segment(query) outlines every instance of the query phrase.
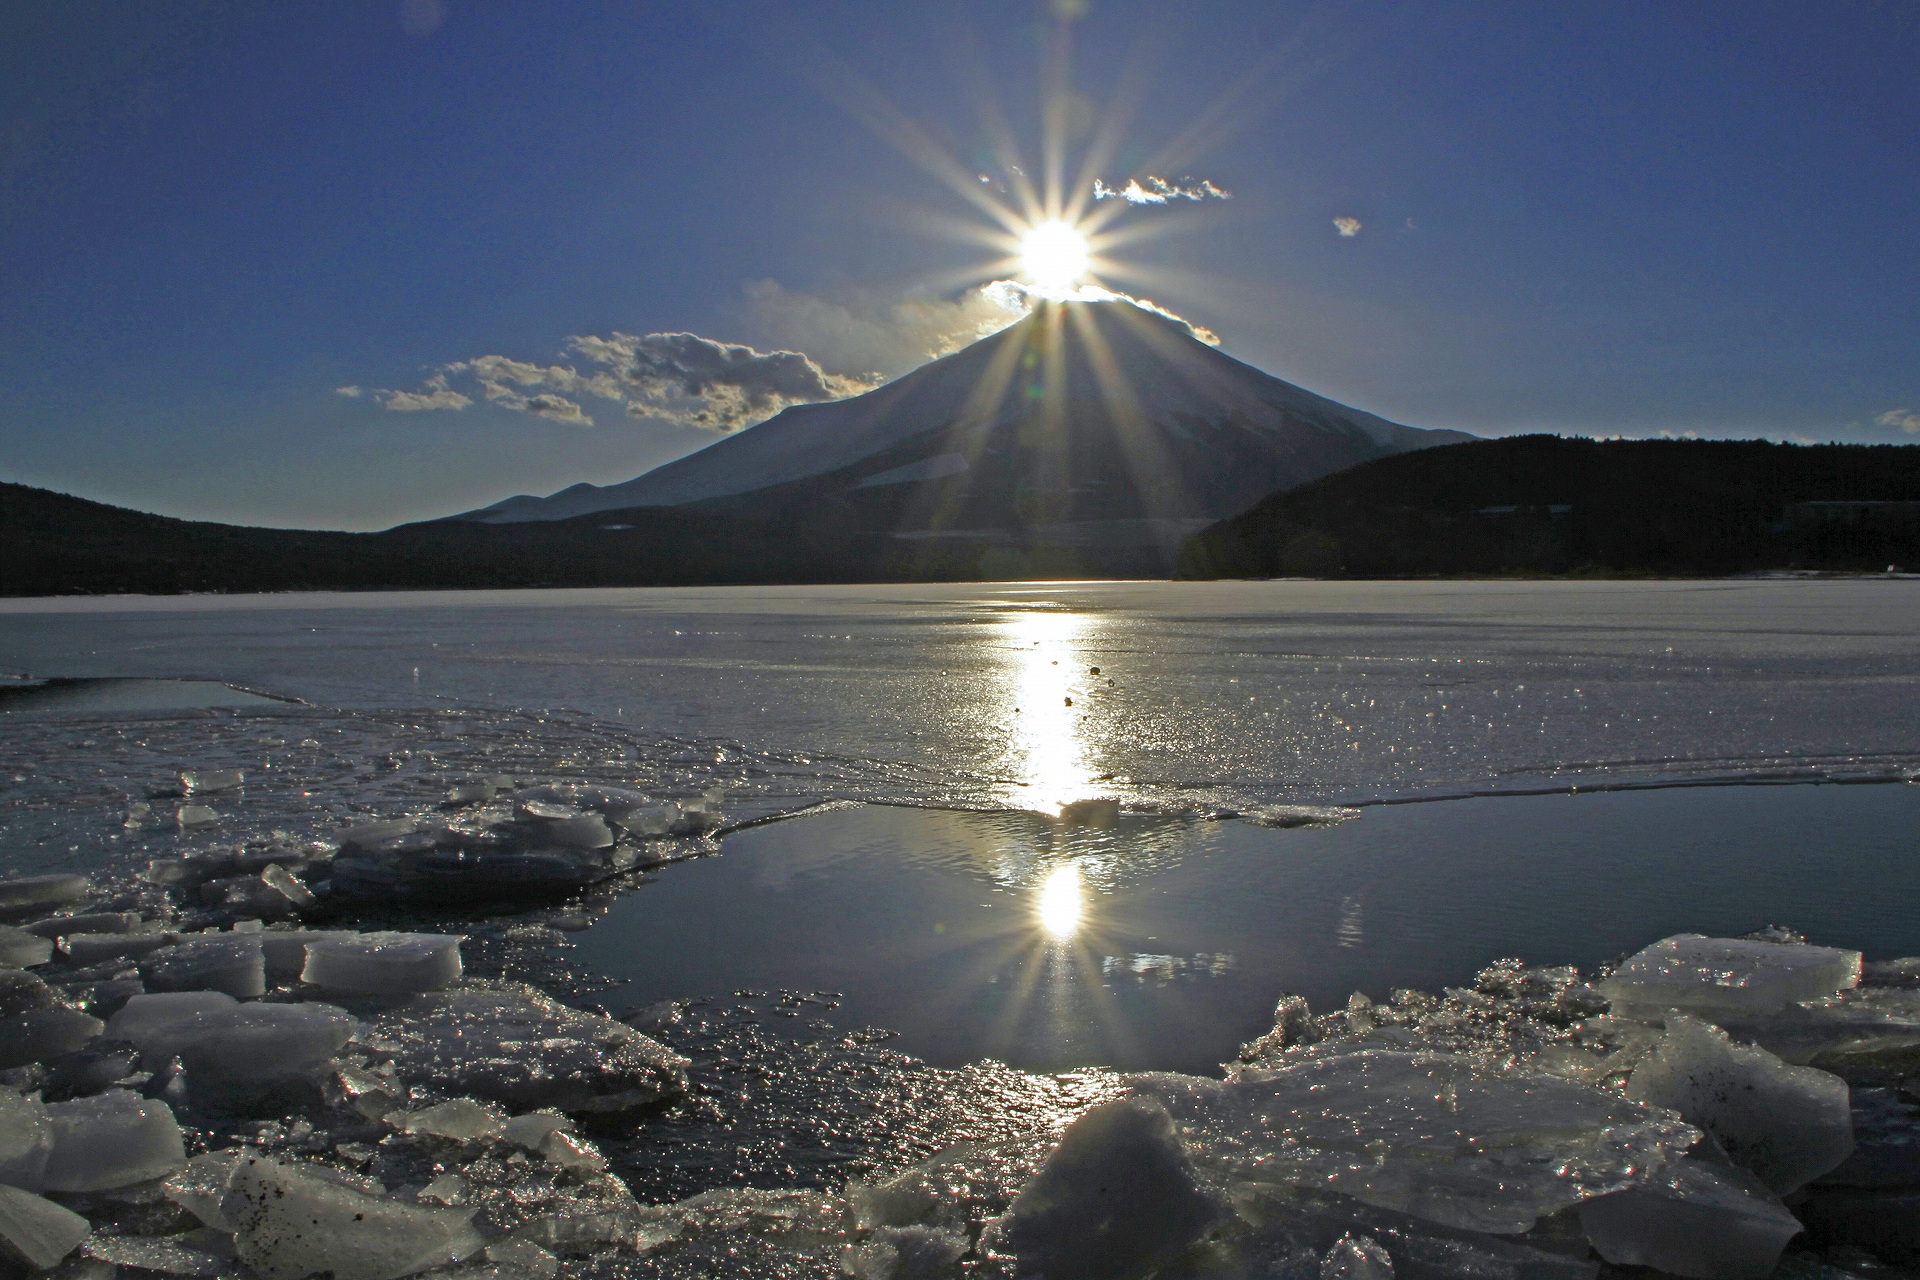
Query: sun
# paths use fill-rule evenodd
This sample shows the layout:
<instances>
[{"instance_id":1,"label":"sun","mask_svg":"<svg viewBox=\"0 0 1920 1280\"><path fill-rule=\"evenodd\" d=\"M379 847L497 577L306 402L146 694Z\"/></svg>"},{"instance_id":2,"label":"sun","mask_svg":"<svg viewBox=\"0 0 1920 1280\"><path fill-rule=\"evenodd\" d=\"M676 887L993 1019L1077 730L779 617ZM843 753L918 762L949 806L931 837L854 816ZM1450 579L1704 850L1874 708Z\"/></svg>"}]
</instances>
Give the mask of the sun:
<instances>
[{"instance_id":1,"label":"sun","mask_svg":"<svg viewBox=\"0 0 1920 1280\"><path fill-rule=\"evenodd\" d=\"M1042 293L1069 294L1088 272L1092 263L1087 238L1077 229L1061 219L1051 219L1032 226L1020 238L1019 255L1021 269L1028 282Z\"/></svg>"}]
</instances>

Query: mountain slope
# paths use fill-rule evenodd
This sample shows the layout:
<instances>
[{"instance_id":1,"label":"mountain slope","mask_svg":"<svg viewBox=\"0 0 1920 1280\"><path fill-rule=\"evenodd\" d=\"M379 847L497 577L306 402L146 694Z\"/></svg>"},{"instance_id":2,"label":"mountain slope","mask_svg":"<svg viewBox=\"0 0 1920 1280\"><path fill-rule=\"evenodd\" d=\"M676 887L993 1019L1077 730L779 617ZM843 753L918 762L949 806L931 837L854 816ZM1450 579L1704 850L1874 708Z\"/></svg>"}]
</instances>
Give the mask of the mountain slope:
<instances>
[{"instance_id":1,"label":"mountain slope","mask_svg":"<svg viewBox=\"0 0 1920 1280\"><path fill-rule=\"evenodd\" d=\"M1343 576L1369 578L1510 574L1649 574L1691 576L1793 568L1874 571L1893 564L1920 569L1920 446L1788 445L1759 441L1606 441L1530 436L1468 443L1379 460L1270 497L1194 536L1181 551L1178 573L1185 577Z\"/></svg>"},{"instance_id":2,"label":"mountain slope","mask_svg":"<svg viewBox=\"0 0 1920 1280\"><path fill-rule=\"evenodd\" d=\"M1017 324L864 395L833 403L793 406L772 419L620 485L577 485L547 498L518 497L457 518L492 523L556 520L594 512L706 501L819 477L883 457L890 465L859 477L870 486L941 481L943 494L969 486L955 479L1011 446L1022 452L1020 484L1057 510L1098 510L1100 519L1196 520L1225 516L1281 484L1296 484L1365 459L1470 437L1403 427L1291 386L1198 341L1176 322L1124 302L1044 304ZM1096 498L1060 499L1057 494L1102 490Z\"/></svg>"}]
</instances>

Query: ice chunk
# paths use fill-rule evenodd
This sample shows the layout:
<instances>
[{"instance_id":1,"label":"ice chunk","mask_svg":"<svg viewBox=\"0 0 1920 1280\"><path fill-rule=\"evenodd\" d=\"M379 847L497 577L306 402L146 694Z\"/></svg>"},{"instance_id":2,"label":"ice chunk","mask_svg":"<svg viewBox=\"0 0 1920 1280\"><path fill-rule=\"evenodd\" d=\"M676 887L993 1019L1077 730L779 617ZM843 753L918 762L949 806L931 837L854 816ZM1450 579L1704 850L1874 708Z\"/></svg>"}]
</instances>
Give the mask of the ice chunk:
<instances>
[{"instance_id":1,"label":"ice chunk","mask_svg":"<svg viewBox=\"0 0 1920 1280\"><path fill-rule=\"evenodd\" d=\"M141 918L135 913L100 912L77 915L48 917L23 926L27 931L49 939L80 933L127 933L141 924Z\"/></svg>"},{"instance_id":2,"label":"ice chunk","mask_svg":"<svg viewBox=\"0 0 1920 1280\"><path fill-rule=\"evenodd\" d=\"M130 1042L144 1049L150 1038L164 1028L203 1012L233 1007L236 1003L232 996L213 991L192 991L133 995L106 1023L106 1033L111 1038Z\"/></svg>"},{"instance_id":3,"label":"ice chunk","mask_svg":"<svg viewBox=\"0 0 1920 1280\"><path fill-rule=\"evenodd\" d=\"M1349 1235L1344 1237L1329 1250L1320 1266L1320 1280L1394 1280L1394 1266L1386 1249L1370 1237Z\"/></svg>"},{"instance_id":4,"label":"ice chunk","mask_svg":"<svg viewBox=\"0 0 1920 1280\"><path fill-rule=\"evenodd\" d=\"M1102 797L1093 797L1070 802L1061 806L1057 820L1063 825L1086 826L1099 828L1112 827L1120 819L1121 807L1118 800Z\"/></svg>"},{"instance_id":5,"label":"ice chunk","mask_svg":"<svg viewBox=\"0 0 1920 1280\"><path fill-rule=\"evenodd\" d=\"M232 1271L229 1241L205 1232L189 1232L176 1236L151 1237L121 1235L95 1236L87 1246L88 1256L100 1261L162 1274L207 1280Z\"/></svg>"},{"instance_id":6,"label":"ice chunk","mask_svg":"<svg viewBox=\"0 0 1920 1280\"><path fill-rule=\"evenodd\" d=\"M75 1249L91 1233L90 1225L84 1217L41 1197L11 1186L0 1185L0 1244L6 1253L36 1271L49 1270Z\"/></svg>"},{"instance_id":7,"label":"ice chunk","mask_svg":"<svg viewBox=\"0 0 1920 1280\"><path fill-rule=\"evenodd\" d=\"M96 1096L46 1106L55 1138L43 1178L46 1189L61 1192L81 1192L111 1189L166 1176L186 1166L181 1132L168 1105L158 1100L143 1098L120 1089Z\"/></svg>"},{"instance_id":8,"label":"ice chunk","mask_svg":"<svg viewBox=\"0 0 1920 1280\"><path fill-rule=\"evenodd\" d=\"M1630 957L1599 987L1618 1016L1658 1020L1670 1009L1720 1022L1729 1017L1773 1012L1795 1002L1824 998L1859 984L1862 960L1858 951L1752 939L1728 939L1683 933L1657 942Z\"/></svg>"},{"instance_id":9,"label":"ice chunk","mask_svg":"<svg viewBox=\"0 0 1920 1280\"><path fill-rule=\"evenodd\" d=\"M533 1280L551 1280L559 1271L559 1261L555 1256L530 1240L507 1238L488 1245L485 1251L486 1260L506 1267Z\"/></svg>"},{"instance_id":10,"label":"ice chunk","mask_svg":"<svg viewBox=\"0 0 1920 1280\"><path fill-rule=\"evenodd\" d=\"M56 1003L53 993L44 980L37 975L22 971L0 970L0 1017L9 1017L37 1008L48 1008Z\"/></svg>"},{"instance_id":11,"label":"ice chunk","mask_svg":"<svg viewBox=\"0 0 1920 1280\"><path fill-rule=\"evenodd\" d=\"M211 825L219 821L221 815L210 806L199 804L188 804L179 806L176 812L176 821L180 828L190 828Z\"/></svg>"},{"instance_id":12,"label":"ice chunk","mask_svg":"<svg viewBox=\"0 0 1920 1280\"><path fill-rule=\"evenodd\" d=\"M467 1259L480 1250L484 1242L471 1223L469 1212L411 1205L349 1189L306 1168L248 1154L235 1163L222 1213L233 1226L237 1257L266 1280L294 1280L327 1272L335 1280L390 1280Z\"/></svg>"},{"instance_id":13,"label":"ice chunk","mask_svg":"<svg viewBox=\"0 0 1920 1280\"><path fill-rule=\"evenodd\" d=\"M1384 1249L1399 1275L1470 1280L1595 1280L1598 1267L1585 1259L1589 1251L1581 1237L1575 1256L1476 1232L1458 1230L1320 1190L1271 1183L1235 1182L1227 1189L1240 1223L1209 1244L1223 1264L1217 1274L1316 1276L1327 1255L1342 1239L1364 1237Z\"/></svg>"},{"instance_id":14,"label":"ice chunk","mask_svg":"<svg viewBox=\"0 0 1920 1280\"><path fill-rule=\"evenodd\" d=\"M0 924L0 967L26 968L46 963L51 957L53 946L51 940L26 930Z\"/></svg>"},{"instance_id":15,"label":"ice chunk","mask_svg":"<svg viewBox=\"0 0 1920 1280\"><path fill-rule=\"evenodd\" d=\"M411 1134L423 1134L461 1141L468 1141L500 1135L507 1118L497 1109L469 1099L460 1098L418 1111L389 1117L398 1127Z\"/></svg>"},{"instance_id":16,"label":"ice chunk","mask_svg":"<svg viewBox=\"0 0 1920 1280\"><path fill-rule=\"evenodd\" d=\"M281 893L297 907L311 906L316 900L315 895L297 877L277 863L264 867L259 878L268 886Z\"/></svg>"},{"instance_id":17,"label":"ice chunk","mask_svg":"<svg viewBox=\"0 0 1920 1280\"><path fill-rule=\"evenodd\" d=\"M258 935L262 944L267 981L276 986L298 980L306 964L307 949L312 943L328 939L358 936L350 931L330 930L273 929L262 932Z\"/></svg>"},{"instance_id":18,"label":"ice chunk","mask_svg":"<svg viewBox=\"0 0 1920 1280\"><path fill-rule=\"evenodd\" d=\"M36 1062L45 1062L79 1049L100 1034L104 1026L101 1021L79 1011L60 1006L27 1011L0 1021L0 1068L16 1067Z\"/></svg>"},{"instance_id":19,"label":"ice chunk","mask_svg":"<svg viewBox=\"0 0 1920 1280\"><path fill-rule=\"evenodd\" d=\"M1241 819L1256 825L1287 829L1332 827L1359 817L1361 810L1352 807L1282 804L1252 808L1240 814Z\"/></svg>"},{"instance_id":20,"label":"ice chunk","mask_svg":"<svg viewBox=\"0 0 1920 1280\"><path fill-rule=\"evenodd\" d=\"M248 933L194 935L173 946L153 952L140 963L140 974L149 989L157 992L218 991L242 999L260 996L266 991L264 961L259 935Z\"/></svg>"},{"instance_id":21,"label":"ice chunk","mask_svg":"<svg viewBox=\"0 0 1920 1280\"><path fill-rule=\"evenodd\" d=\"M1721 1024L1739 1038L1754 1041L1792 1064L1817 1066L1858 1084L1891 1084L1908 1075L1920 1074L1920 990L1878 986L1847 991L1833 997L1798 1003L1759 1018L1727 1019Z\"/></svg>"},{"instance_id":22,"label":"ice chunk","mask_svg":"<svg viewBox=\"0 0 1920 1280\"><path fill-rule=\"evenodd\" d=\"M53 1142L53 1132L42 1102L0 1087L0 1183L36 1192L43 1186L43 1174Z\"/></svg>"},{"instance_id":23,"label":"ice chunk","mask_svg":"<svg viewBox=\"0 0 1920 1280\"><path fill-rule=\"evenodd\" d=\"M89 883L86 877L74 874L54 874L0 880L0 919L38 913L84 897L89 892Z\"/></svg>"},{"instance_id":24,"label":"ice chunk","mask_svg":"<svg viewBox=\"0 0 1920 1280\"><path fill-rule=\"evenodd\" d=\"M504 986L424 995L383 1016L374 1025L380 1037L398 1046L392 1060L400 1077L450 1093L469 1095L518 1108L550 1108L563 1111L615 1111L654 1104L685 1091L685 1061L623 1023L567 1008L527 986Z\"/></svg>"},{"instance_id":25,"label":"ice chunk","mask_svg":"<svg viewBox=\"0 0 1920 1280\"><path fill-rule=\"evenodd\" d=\"M1863 963L1862 984L1913 988L1920 987L1920 957L1903 957L1885 961Z\"/></svg>"},{"instance_id":26,"label":"ice chunk","mask_svg":"<svg viewBox=\"0 0 1920 1280\"><path fill-rule=\"evenodd\" d=\"M50 1063L41 1087L43 1098L48 1101L59 1101L100 1092L125 1080L136 1072L139 1054L132 1045L95 1039L82 1049L65 1055Z\"/></svg>"},{"instance_id":27,"label":"ice chunk","mask_svg":"<svg viewBox=\"0 0 1920 1280\"><path fill-rule=\"evenodd\" d=\"M1136 1076L1135 1087L1160 1098L1203 1148L1195 1158L1247 1179L1325 1187L1362 1201L1467 1230L1509 1234L1527 1231L1537 1219L1597 1195L1630 1187L1694 1144L1700 1134L1676 1115L1578 1083L1523 1069L1502 1069L1463 1055L1381 1050L1350 1051L1305 1049L1279 1070L1248 1068L1226 1083L1185 1076Z\"/></svg>"},{"instance_id":28,"label":"ice chunk","mask_svg":"<svg viewBox=\"0 0 1920 1280\"><path fill-rule=\"evenodd\" d=\"M182 787L187 794L198 794L239 789L245 781L242 772L238 769L185 771L180 775Z\"/></svg>"},{"instance_id":29,"label":"ice chunk","mask_svg":"<svg viewBox=\"0 0 1920 1280\"><path fill-rule=\"evenodd\" d=\"M301 981L324 989L345 993L375 995L401 995L438 990L461 976L460 936L454 935L389 932L375 932L310 941Z\"/></svg>"},{"instance_id":30,"label":"ice chunk","mask_svg":"<svg viewBox=\"0 0 1920 1280\"><path fill-rule=\"evenodd\" d=\"M1853 1149L1848 1085L1835 1076L1812 1068L1789 1066L1762 1048L1733 1044L1723 1030L1688 1017L1670 1017L1663 1037L1633 1070L1626 1087L1628 1097L1678 1111L1684 1119L1711 1132L1734 1162L1754 1172L1777 1193L1787 1193L1839 1165Z\"/></svg>"},{"instance_id":31,"label":"ice chunk","mask_svg":"<svg viewBox=\"0 0 1920 1280\"><path fill-rule=\"evenodd\" d=\"M184 1169L167 1179L162 1188L166 1197L187 1210L208 1227L230 1233L234 1228L221 1211L234 1165L245 1155L244 1149L228 1148L205 1153L193 1158Z\"/></svg>"},{"instance_id":32,"label":"ice chunk","mask_svg":"<svg viewBox=\"0 0 1920 1280\"><path fill-rule=\"evenodd\" d=\"M1073 1121L1036 1176L1025 1185L998 1226L999 1246L1015 1254L1020 1274L1043 1274L1051 1280L1122 1280L1150 1275L1176 1258L1220 1220L1223 1210L1202 1190L1164 1106L1149 1098L1127 1098L1096 1106Z\"/></svg>"},{"instance_id":33,"label":"ice chunk","mask_svg":"<svg viewBox=\"0 0 1920 1280\"><path fill-rule=\"evenodd\" d=\"M557 1166L575 1173L585 1175L597 1174L607 1168L607 1159L591 1144L570 1133L556 1132L547 1136L538 1147L538 1153Z\"/></svg>"},{"instance_id":34,"label":"ice chunk","mask_svg":"<svg viewBox=\"0 0 1920 1280\"><path fill-rule=\"evenodd\" d=\"M544 1111L535 1111L509 1119L503 1127L500 1136L507 1141L530 1150L539 1151L550 1135L556 1133L572 1133L575 1123L563 1114Z\"/></svg>"},{"instance_id":35,"label":"ice chunk","mask_svg":"<svg viewBox=\"0 0 1920 1280\"><path fill-rule=\"evenodd\" d=\"M230 1083L280 1079L310 1073L333 1057L349 1040L357 1023L338 1007L317 1003L287 1004L236 1004L195 1012L148 1030L139 1044L149 1059L179 1057L191 1080Z\"/></svg>"},{"instance_id":36,"label":"ice chunk","mask_svg":"<svg viewBox=\"0 0 1920 1280\"><path fill-rule=\"evenodd\" d=\"M1669 1164L1659 1175L1638 1187L1585 1201L1579 1208L1579 1221L1598 1254L1610 1264L1654 1267L1663 1273L1702 1280L1761 1280L1772 1273L1789 1240L1802 1230L1801 1224L1757 1178L1741 1169L1690 1157Z\"/></svg>"},{"instance_id":37,"label":"ice chunk","mask_svg":"<svg viewBox=\"0 0 1920 1280\"><path fill-rule=\"evenodd\" d=\"M91 966L112 959L142 957L171 944L171 936L160 929L135 933L124 932L102 933L75 933L63 936L62 947L68 961L77 966Z\"/></svg>"},{"instance_id":38,"label":"ice chunk","mask_svg":"<svg viewBox=\"0 0 1920 1280\"><path fill-rule=\"evenodd\" d=\"M958 1263L971 1246L967 1236L958 1232L930 1226L913 1225L904 1227L881 1228L871 1233L867 1240L846 1250L842 1258L842 1271L853 1280L941 1280L960 1275Z\"/></svg>"}]
</instances>

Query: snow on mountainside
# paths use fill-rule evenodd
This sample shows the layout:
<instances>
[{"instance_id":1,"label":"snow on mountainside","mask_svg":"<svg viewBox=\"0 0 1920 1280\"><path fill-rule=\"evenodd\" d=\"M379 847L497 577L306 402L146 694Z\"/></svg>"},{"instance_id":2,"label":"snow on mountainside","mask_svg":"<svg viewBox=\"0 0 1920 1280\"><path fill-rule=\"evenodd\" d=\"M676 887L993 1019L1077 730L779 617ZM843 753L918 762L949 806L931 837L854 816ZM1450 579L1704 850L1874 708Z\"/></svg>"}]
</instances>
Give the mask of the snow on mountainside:
<instances>
[{"instance_id":1,"label":"snow on mountainside","mask_svg":"<svg viewBox=\"0 0 1920 1280\"><path fill-rule=\"evenodd\" d=\"M1124 302L1046 303L1020 322L864 395L837 402L792 406L766 422L619 485L575 485L546 498L518 496L456 518L491 523L561 520L594 512L712 500L847 471L870 459L887 459L886 474L861 475L853 483L888 486L939 480L951 491L954 476L1016 444L1027 450L1014 467L1054 465L1051 477L1021 473L1007 482L1023 488L1083 488L1110 483L1090 476L1103 450L1139 476L1137 501L1107 501L1097 517L1189 520L1230 515L1278 486L1304 482L1374 457L1472 438L1459 432L1412 429L1339 404L1259 371L1193 338L1182 325ZM1084 475L1061 471L1066 459Z\"/></svg>"}]
</instances>

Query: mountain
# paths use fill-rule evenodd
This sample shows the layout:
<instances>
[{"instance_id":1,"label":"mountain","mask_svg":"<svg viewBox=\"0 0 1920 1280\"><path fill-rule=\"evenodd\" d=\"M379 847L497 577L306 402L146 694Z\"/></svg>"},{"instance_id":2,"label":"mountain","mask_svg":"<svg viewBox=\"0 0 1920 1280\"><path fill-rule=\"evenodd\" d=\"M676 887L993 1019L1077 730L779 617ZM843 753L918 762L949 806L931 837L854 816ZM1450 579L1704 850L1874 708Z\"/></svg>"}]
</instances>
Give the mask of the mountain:
<instances>
[{"instance_id":1,"label":"mountain","mask_svg":"<svg viewBox=\"0 0 1920 1280\"><path fill-rule=\"evenodd\" d=\"M1119 301L1046 303L1012 326L863 395L836 402L793 406L763 423L620 485L577 485L546 498L518 497L454 518L492 524L561 520L596 513L713 502L756 492L775 495L797 509L844 499L881 522L864 533L995 543L1154 546L1163 560L1188 532L1241 509L1277 487L1298 484L1368 459L1472 437L1400 426L1297 388L1199 342L1182 323Z\"/></svg>"},{"instance_id":2,"label":"mountain","mask_svg":"<svg viewBox=\"0 0 1920 1280\"><path fill-rule=\"evenodd\" d=\"M1790 445L1758 441L1607 441L1530 436L1468 443L1378 460L1268 498L1192 537L1180 551L1179 576L1201 578L1292 575L1378 578L1569 574L1695 576L1795 568L1877 572L1892 564L1920 570L1920 446Z\"/></svg>"}]
</instances>

